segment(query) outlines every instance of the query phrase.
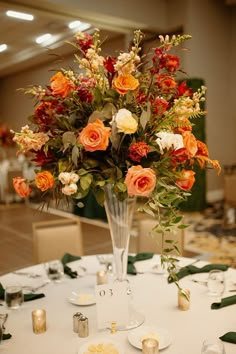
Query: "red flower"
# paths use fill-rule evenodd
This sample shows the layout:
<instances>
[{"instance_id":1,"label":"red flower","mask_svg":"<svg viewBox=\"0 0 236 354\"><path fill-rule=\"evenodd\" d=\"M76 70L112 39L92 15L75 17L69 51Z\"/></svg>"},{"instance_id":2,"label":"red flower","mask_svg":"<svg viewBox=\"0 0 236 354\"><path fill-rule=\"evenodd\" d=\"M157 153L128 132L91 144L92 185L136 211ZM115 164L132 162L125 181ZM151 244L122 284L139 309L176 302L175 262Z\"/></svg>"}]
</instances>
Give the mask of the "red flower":
<instances>
[{"instance_id":1,"label":"red flower","mask_svg":"<svg viewBox=\"0 0 236 354\"><path fill-rule=\"evenodd\" d=\"M157 75L157 85L164 93L168 93L172 90L176 88L177 84L173 77L169 75L161 74L159 75Z\"/></svg>"},{"instance_id":2,"label":"red flower","mask_svg":"<svg viewBox=\"0 0 236 354\"><path fill-rule=\"evenodd\" d=\"M47 153L47 155L41 148L41 150L34 152L35 157L31 160L37 164L37 166L42 166L50 164L55 161L54 160L54 159L52 151L48 150Z\"/></svg>"},{"instance_id":3,"label":"red flower","mask_svg":"<svg viewBox=\"0 0 236 354\"><path fill-rule=\"evenodd\" d=\"M93 43L93 39L91 35L87 33L84 33L84 38L82 39L77 40L77 43L80 47L83 52L86 53L89 48L91 48L91 47Z\"/></svg>"},{"instance_id":4,"label":"red flower","mask_svg":"<svg viewBox=\"0 0 236 354\"><path fill-rule=\"evenodd\" d=\"M189 96L189 97L193 95L193 93L192 89L187 86L186 81L183 81L177 88L178 93L178 97L181 96L186 95L184 96Z\"/></svg>"},{"instance_id":5,"label":"red flower","mask_svg":"<svg viewBox=\"0 0 236 354\"><path fill-rule=\"evenodd\" d=\"M115 70L114 66L117 60L117 58L114 58L110 56L108 56L104 61L104 66L107 71L112 74L115 74L116 70Z\"/></svg>"},{"instance_id":6,"label":"red flower","mask_svg":"<svg viewBox=\"0 0 236 354\"><path fill-rule=\"evenodd\" d=\"M140 162L141 158L146 157L148 153L149 151L150 153L150 147L144 142L139 142L132 144L129 149L129 155L128 155L131 159L132 160L136 162Z\"/></svg>"},{"instance_id":7,"label":"red flower","mask_svg":"<svg viewBox=\"0 0 236 354\"><path fill-rule=\"evenodd\" d=\"M181 164L186 162L190 159L190 155L186 148L182 148L172 151L170 155L171 159L171 163L174 165Z\"/></svg>"},{"instance_id":8,"label":"red flower","mask_svg":"<svg viewBox=\"0 0 236 354\"><path fill-rule=\"evenodd\" d=\"M179 58L176 56L168 54L165 59L165 67L168 71L173 72L174 72L178 69L179 65Z\"/></svg>"},{"instance_id":9,"label":"red flower","mask_svg":"<svg viewBox=\"0 0 236 354\"><path fill-rule=\"evenodd\" d=\"M163 115L167 109L168 105L168 103L165 99L157 97L153 102L152 105L154 113L159 115Z\"/></svg>"}]
</instances>

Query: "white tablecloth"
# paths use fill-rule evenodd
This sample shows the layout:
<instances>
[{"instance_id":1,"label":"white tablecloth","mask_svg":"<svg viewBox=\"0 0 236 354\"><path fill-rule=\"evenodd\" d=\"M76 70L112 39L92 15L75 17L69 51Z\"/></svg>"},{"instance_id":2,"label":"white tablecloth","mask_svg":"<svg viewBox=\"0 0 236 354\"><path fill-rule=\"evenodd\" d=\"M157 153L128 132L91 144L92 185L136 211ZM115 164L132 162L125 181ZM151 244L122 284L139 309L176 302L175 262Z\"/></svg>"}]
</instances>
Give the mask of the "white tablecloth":
<instances>
[{"instance_id":1,"label":"white tablecloth","mask_svg":"<svg viewBox=\"0 0 236 354\"><path fill-rule=\"evenodd\" d=\"M96 305L86 306L75 306L68 301L71 291L87 286L95 287L96 281L95 272L102 268L95 256L88 256L71 264L74 270L80 265L87 267L88 275L75 279L65 278L60 284L50 283L40 291L47 296L37 300L25 302L19 310L10 310L0 306L0 313L9 312L9 317L6 324L7 332L12 333L12 338L1 343L0 348L0 353L9 354L76 354L78 349L85 341L89 341L96 334L109 334L109 330L98 331L96 320ZM134 276L128 276L133 292L134 304L137 310L145 315L144 325L158 326L168 330L173 338L171 345L161 351L164 354L200 354L203 340L210 337L218 337L229 331L236 331L236 304L217 310L211 310L210 306L213 301L212 297L208 296L206 286L193 282L190 275L180 280L181 286L191 290L191 306L189 311L182 311L177 308L177 287L173 284L168 284L165 275L145 273ZM32 330L31 311L39 308L45 309L47 314L47 329L46 333L35 335ZM82 312L89 320L89 338L79 338L77 334L73 332L73 316L74 312ZM124 347L124 354L138 354L140 350L132 346L127 339L128 331L123 331L116 334L110 334L112 339L118 340ZM0 277L0 281L4 287L9 280L15 279L24 284L36 285L44 281L45 275L41 278L33 279L13 274L8 274ZM226 272L227 288L236 288L233 284L236 280L236 270L230 269ZM152 265L160 260L156 255L152 260L135 263L138 269L150 269ZM226 354L236 354L236 344L225 343ZM26 269L44 273L43 264ZM192 262L192 259L181 258L181 264L185 265ZM226 291L224 296L229 296L235 293ZM200 266L206 263L200 262L196 265Z\"/></svg>"}]
</instances>

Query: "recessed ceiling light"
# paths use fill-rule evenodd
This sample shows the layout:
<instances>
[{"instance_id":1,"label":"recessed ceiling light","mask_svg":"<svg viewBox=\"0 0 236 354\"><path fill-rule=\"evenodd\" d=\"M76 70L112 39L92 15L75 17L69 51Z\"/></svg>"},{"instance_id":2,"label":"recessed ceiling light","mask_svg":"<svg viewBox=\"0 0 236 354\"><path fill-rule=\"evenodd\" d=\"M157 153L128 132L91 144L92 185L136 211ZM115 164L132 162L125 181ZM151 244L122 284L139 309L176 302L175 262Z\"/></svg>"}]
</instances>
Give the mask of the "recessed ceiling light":
<instances>
[{"instance_id":1,"label":"recessed ceiling light","mask_svg":"<svg viewBox=\"0 0 236 354\"><path fill-rule=\"evenodd\" d=\"M10 17L13 17L19 19L30 21L34 20L34 16L30 14L19 12L9 10L9 11L6 12L6 15Z\"/></svg>"},{"instance_id":2,"label":"recessed ceiling light","mask_svg":"<svg viewBox=\"0 0 236 354\"><path fill-rule=\"evenodd\" d=\"M92 26L88 23L86 23L76 20L78 21L73 21L69 23L68 27L71 29L75 29L83 31L86 30Z\"/></svg>"},{"instance_id":3,"label":"recessed ceiling light","mask_svg":"<svg viewBox=\"0 0 236 354\"><path fill-rule=\"evenodd\" d=\"M48 33L43 35L42 35L36 38L36 43L40 44L49 40L52 36L52 35Z\"/></svg>"},{"instance_id":4,"label":"recessed ceiling light","mask_svg":"<svg viewBox=\"0 0 236 354\"><path fill-rule=\"evenodd\" d=\"M0 44L0 52L2 52L6 50L7 49L7 45L5 44Z\"/></svg>"}]
</instances>

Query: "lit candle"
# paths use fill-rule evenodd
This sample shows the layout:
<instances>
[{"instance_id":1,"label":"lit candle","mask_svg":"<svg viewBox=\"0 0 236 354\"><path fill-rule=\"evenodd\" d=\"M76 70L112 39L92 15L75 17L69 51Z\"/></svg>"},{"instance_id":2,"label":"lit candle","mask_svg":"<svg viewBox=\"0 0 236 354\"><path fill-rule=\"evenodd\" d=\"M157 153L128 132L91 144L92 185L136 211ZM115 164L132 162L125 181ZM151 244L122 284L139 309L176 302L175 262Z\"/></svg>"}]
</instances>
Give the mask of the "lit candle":
<instances>
[{"instance_id":1,"label":"lit candle","mask_svg":"<svg viewBox=\"0 0 236 354\"><path fill-rule=\"evenodd\" d=\"M32 318L33 332L36 334L42 333L46 331L46 311L42 309L38 309L33 311L32 312Z\"/></svg>"},{"instance_id":2,"label":"lit candle","mask_svg":"<svg viewBox=\"0 0 236 354\"><path fill-rule=\"evenodd\" d=\"M97 285L99 285L106 284L107 282L107 271L103 270L99 271L97 273Z\"/></svg>"},{"instance_id":3,"label":"lit candle","mask_svg":"<svg viewBox=\"0 0 236 354\"><path fill-rule=\"evenodd\" d=\"M142 353L145 354L157 354L159 353L158 346L159 348L159 344L157 340L153 338L147 338L142 341Z\"/></svg>"},{"instance_id":4,"label":"lit candle","mask_svg":"<svg viewBox=\"0 0 236 354\"><path fill-rule=\"evenodd\" d=\"M180 289L182 290L178 290L178 307L179 309L184 311L189 310L190 306L190 291L187 289Z\"/></svg>"}]
</instances>

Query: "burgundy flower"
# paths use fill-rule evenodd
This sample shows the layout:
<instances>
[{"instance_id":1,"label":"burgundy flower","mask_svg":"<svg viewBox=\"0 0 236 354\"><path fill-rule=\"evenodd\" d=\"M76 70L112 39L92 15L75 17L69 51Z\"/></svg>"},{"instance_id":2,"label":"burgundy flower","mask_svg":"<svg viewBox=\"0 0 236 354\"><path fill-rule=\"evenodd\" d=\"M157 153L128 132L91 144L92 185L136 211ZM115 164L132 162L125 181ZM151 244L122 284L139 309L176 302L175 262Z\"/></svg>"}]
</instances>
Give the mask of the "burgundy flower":
<instances>
[{"instance_id":1,"label":"burgundy flower","mask_svg":"<svg viewBox=\"0 0 236 354\"><path fill-rule=\"evenodd\" d=\"M176 165L185 163L186 162L190 159L190 155L187 149L185 148L179 148L181 149L173 150L170 155L171 159L171 161L172 165L176 166Z\"/></svg>"},{"instance_id":2,"label":"burgundy flower","mask_svg":"<svg viewBox=\"0 0 236 354\"><path fill-rule=\"evenodd\" d=\"M133 144L132 144L129 149L129 155L130 159L136 162L140 162L141 158L146 157L147 155L150 151L150 147L144 142L138 142Z\"/></svg>"}]
</instances>

